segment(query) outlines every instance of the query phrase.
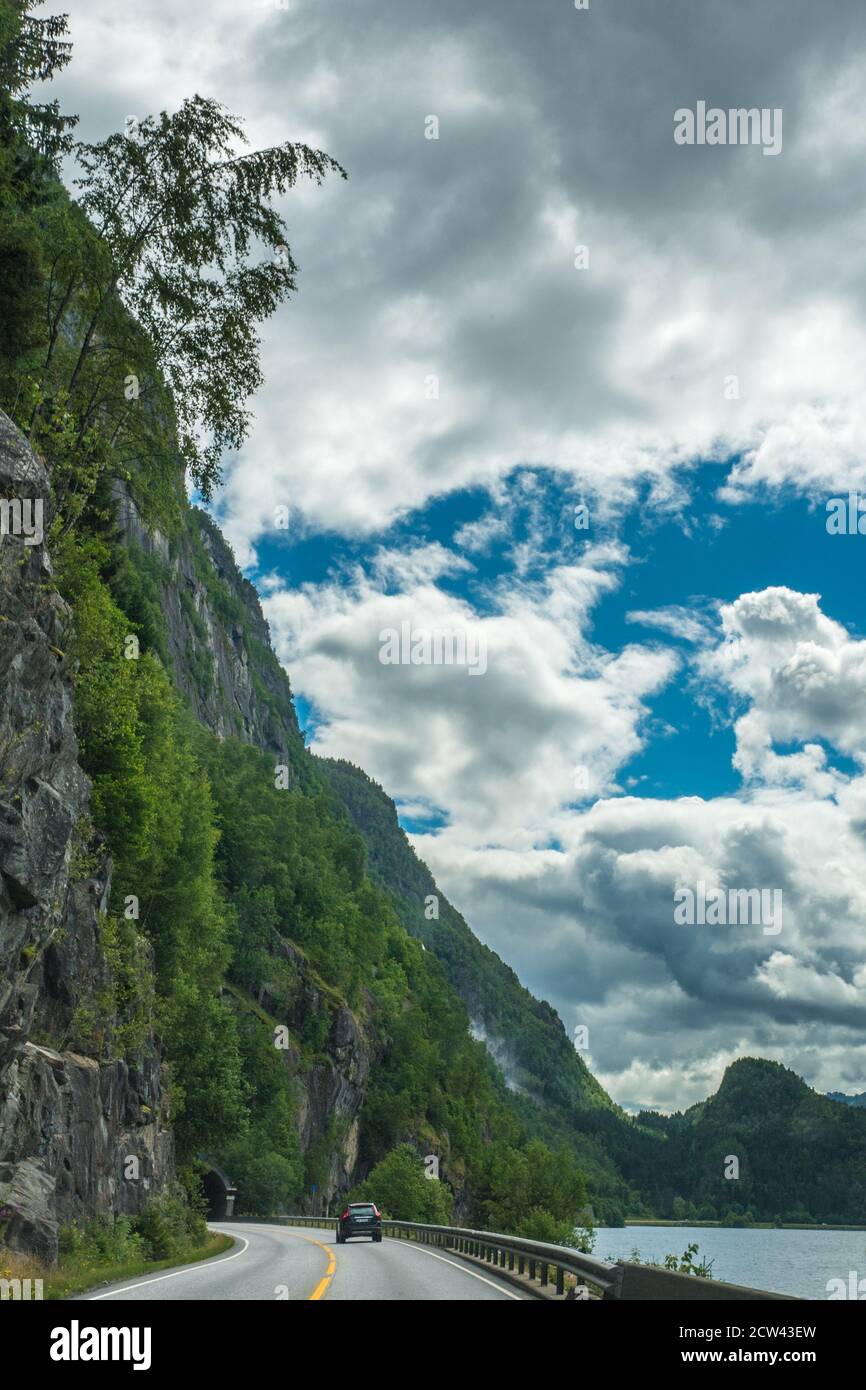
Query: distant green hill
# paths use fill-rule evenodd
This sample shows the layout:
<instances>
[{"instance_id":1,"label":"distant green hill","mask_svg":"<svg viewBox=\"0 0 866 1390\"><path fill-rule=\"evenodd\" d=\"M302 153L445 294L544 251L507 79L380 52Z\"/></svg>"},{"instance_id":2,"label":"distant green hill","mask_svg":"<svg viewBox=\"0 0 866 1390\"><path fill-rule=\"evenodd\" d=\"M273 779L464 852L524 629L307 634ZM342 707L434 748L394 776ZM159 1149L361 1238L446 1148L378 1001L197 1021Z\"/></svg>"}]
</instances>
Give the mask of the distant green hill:
<instances>
[{"instance_id":1,"label":"distant green hill","mask_svg":"<svg viewBox=\"0 0 866 1390\"><path fill-rule=\"evenodd\" d=\"M743 1057L728 1067L717 1093L684 1113L668 1117L641 1115L641 1123L653 1125L667 1140L663 1167L643 1174L649 1199L662 1210L671 1209L672 1214L742 1218L750 1214L757 1220L815 1220L830 1223L862 1223L866 1217L866 1116L858 1108L840 1105L810 1089L794 1072L775 1062ZM724 1177L732 1157L738 1159L739 1177ZM671 1195L683 1194L678 1207ZM683 1201L694 1210L683 1213Z\"/></svg>"},{"instance_id":2,"label":"distant green hill","mask_svg":"<svg viewBox=\"0 0 866 1390\"><path fill-rule=\"evenodd\" d=\"M866 1091L854 1094L848 1094L840 1092L832 1092L826 1093L826 1098L840 1103L859 1108L866 1108Z\"/></svg>"}]
</instances>

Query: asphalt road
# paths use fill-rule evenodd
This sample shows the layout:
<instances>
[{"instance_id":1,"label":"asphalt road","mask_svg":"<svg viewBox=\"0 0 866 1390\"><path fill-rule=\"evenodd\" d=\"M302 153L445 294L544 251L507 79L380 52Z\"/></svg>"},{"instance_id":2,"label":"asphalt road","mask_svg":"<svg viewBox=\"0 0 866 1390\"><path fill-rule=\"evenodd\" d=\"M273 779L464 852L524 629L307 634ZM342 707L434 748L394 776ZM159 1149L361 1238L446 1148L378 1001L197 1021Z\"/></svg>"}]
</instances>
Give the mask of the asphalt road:
<instances>
[{"instance_id":1,"label":"asphalt road","mask_svg":"<svg viewBox=\"0 0 866 1390\"><path fill-rule=\"evenodd\" d=\"M335 1233L329 1230L236 1222L215 1224L212 1228L234 1236L235 1248L213 1259L153 1276L121 1282L83 1295L83 1301L263 1300L394 1301L526 1301L526 1295L485 1270L477 1268L451 1252L440 1251L386 1237L379 1245L360 1238L337 1247Z\"/></svg>"}]
</instances>

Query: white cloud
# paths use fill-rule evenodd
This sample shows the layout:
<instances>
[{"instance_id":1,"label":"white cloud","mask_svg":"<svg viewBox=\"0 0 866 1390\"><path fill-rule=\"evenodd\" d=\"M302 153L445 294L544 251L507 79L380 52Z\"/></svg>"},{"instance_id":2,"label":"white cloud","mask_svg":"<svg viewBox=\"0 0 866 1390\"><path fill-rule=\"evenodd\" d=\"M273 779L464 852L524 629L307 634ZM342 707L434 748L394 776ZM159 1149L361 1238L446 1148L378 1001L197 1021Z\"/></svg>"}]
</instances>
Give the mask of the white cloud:
<instances>
[{"instance_id":1,"label":"white cloud","mask_svg":"<svg viewBox=\"0 0 866 1390\"><path fill-rule=\"evenodd\" d=\"M280 654L290 666L294 685L323 715L313 751L352 759L396 794L446 807L463 828L483 841L531 846L549 835L549 817L563 804L606 789L623 759L640 750L644 699L669 677L677 662L672 654L634 645L613 656L587 641L588 615L600 596L616 587L619 547L588 548L582 563L556 567L542 584L500 588L492 613L482 614L434 585L433 578L462 564L440 545L374 559L372 578L358 570L350 582L269 593L262 602ZM380 634L405 622L414 630L470 631L486 643L487 672L476 680L458 666L386 666L379 660ZM577 767L588 768L588 786L576 788Z\"/></svg>"},{"instance_id":2,"label":"white cloud","mask_svg":"<svg viewBox=\"0 0 866 1390\"><path fill-rule=\"evenodd\" d=\"M571 472L611 506L632 496L637 478L656 480L658 500L670 495L670 473L696 459L742 455L722 496L733 502L761 487L794 486L815 496L866 483L866 421L861 404L866 348L862 293L866 221L856 190L866 146L863 16L858 5L839 3L831 18L808 0L764 5L721 32L712 12L687 14L694 70L725 106L748 87L785 111L785 149L774 161L751 149L682 149L671 138L683 77L672 36L682 22L682 5L644 0L637 15L602 6L582 28L558 7L499 6L496 12L468 12L461 0L405 0L383 23L349 0L296 0L286 9L223 0L175 5L159 0L119 16L112 0L71 5L76 60L55 86L92 136L122 125L125 115L175 104L197 89L245 114L257 144L293 137L325 146L348 166L351 182L296 190L285 205L301 270L300 295L263 330L267 384L256 401L257 431L232 469L220 507L239 556L252 564L256 540L273 526L273 506L289 502L308 526L360 535L383 531L396 516L458 487L494 483L518 464L539 462ZM424 121L433 112L440 119L440 139L424 140ZM590 247L590 269L574 269L575 245ZM429 377L439 377L439 399L428 399Z\"/></svg>"},{"instance_id":3,"label":"white cloud","mask_svg":"<svg viewBox=\"0 0 866 1390\"><path fill-rule=\"evenodd\" d=\"M632 610L626 614L626 622L657 628L670 636L677 637L694 644L702 644L710 639L711 630L706 619L693 611L681 605L670 605L654 610Z\"/></svg>"},{"instance_id":4,"label":"white cloud","mask_svg":"<svg viewBox=\"0 0 866 1390\"><path fill-rule=\"evenodd\" d=\"M786 587L775 587L744 595L720 610L725 640L716 648L701 655L699 666L704 676L723 681L736 695L750 702L748 710L736 723L737 747L735 765L746 778L758 778L767 783L806 781L822 795L832 794L840 780L827 772L825 750L809 740L824 739L848 756L866 764L866 641L851 639L844 628L821 613L818 595L797 593ZM779 755L773 751L773 744L804 744L793 754Z\"/></svg>"}]
</instances>

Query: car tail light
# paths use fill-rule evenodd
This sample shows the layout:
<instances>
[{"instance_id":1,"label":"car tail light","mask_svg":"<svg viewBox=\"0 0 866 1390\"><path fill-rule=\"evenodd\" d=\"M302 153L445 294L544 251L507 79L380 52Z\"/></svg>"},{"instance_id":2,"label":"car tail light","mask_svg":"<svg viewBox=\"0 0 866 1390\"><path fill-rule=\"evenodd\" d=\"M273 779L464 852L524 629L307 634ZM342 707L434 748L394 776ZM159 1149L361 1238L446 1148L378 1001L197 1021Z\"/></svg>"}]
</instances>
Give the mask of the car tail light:
<instances>
[{"instance_id":1,"label":"car tail light","mask_svg":"<svg viewBox=\"0 0 866 1390\"><path fill-rule=\"evenodd\" d=\"M349 1211L348 1206L341 1215L340 1219L343 1220L347 1219L349 1215Z\"/></svg>"}]
</instances>

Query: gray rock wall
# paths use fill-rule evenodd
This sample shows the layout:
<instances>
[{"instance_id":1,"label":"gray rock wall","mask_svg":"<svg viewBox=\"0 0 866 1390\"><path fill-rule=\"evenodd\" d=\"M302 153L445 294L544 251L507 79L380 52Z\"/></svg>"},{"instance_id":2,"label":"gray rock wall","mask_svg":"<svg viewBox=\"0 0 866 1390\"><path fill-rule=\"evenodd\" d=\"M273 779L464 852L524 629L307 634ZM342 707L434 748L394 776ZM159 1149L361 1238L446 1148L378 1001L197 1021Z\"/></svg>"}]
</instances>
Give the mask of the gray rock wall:
<instances>
[{"instance_id":1,"label":"gray rock wall","mask_svg":"<svg viewBox=\"0 0 866 1390\"><path fill-rule=\"evenodd\" d=\"M173 1150L159 1057L153 1039L134 1061L70 1051L75 1009L107 983L107 968L99 942L99 918L107 899L112 865L103 854L95 874L75 882L73 851L88 817L90 786L78 762L72 714L72 675L65 652L72 616L53 588L50 560L43 541L7 532L0 541L0 1241L13 1248L32 1249L50 1259L56 1254L59 1226L105 1212L139 1210L149 1194L161 1190L173 1175ZM47 530L49 485L45 471L7 417L0 412L0 498L41 500Z\"/></svg>"},{"instance_id":2,"label":"gray rock wall","mask_svg":"<svg viewBox=\"0 0 866 1390\"><path fill-rule=\"evenodd\" d=\"M126 486L118 481L114 489L118 519L126 541L157 561L162 571L161 600L171 672L175 684L188 701L199 721L219 737L234 736L280 758L300 737L288 677L270 650L270 633L254 587L240 574L230 548L215 525L200 513L196 528L215 584L209 586L203 581L188 530L169 540L157 527L147 526ZM221 612L214 594L218 591L223 602Z\"/></svg>"}]
</instances>

